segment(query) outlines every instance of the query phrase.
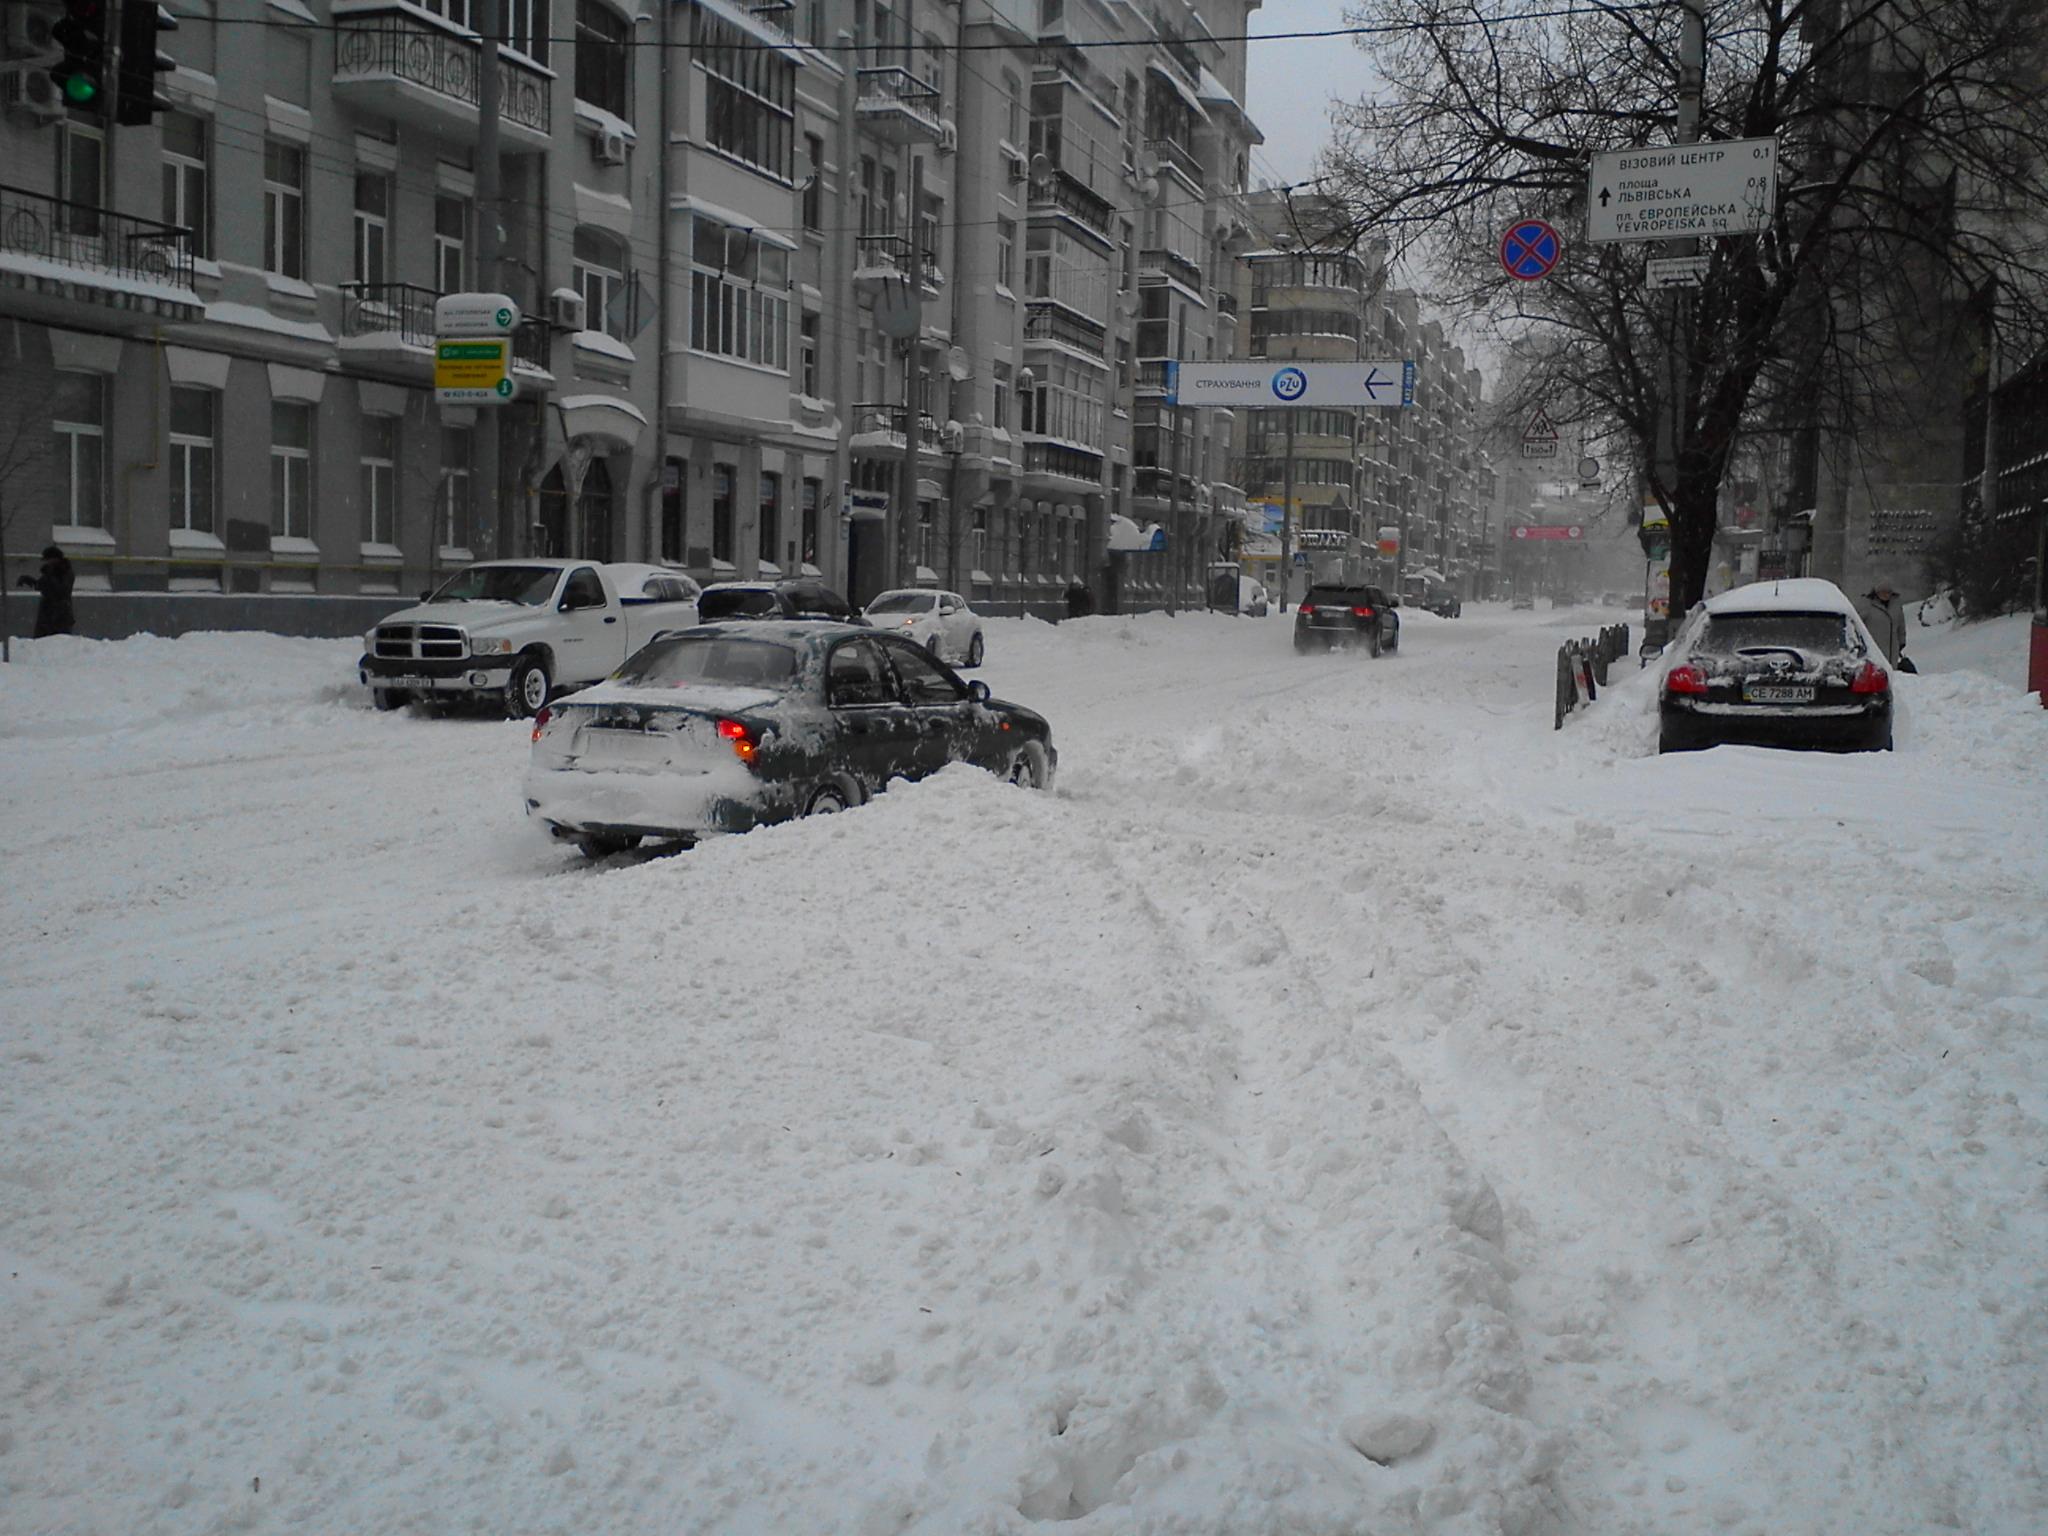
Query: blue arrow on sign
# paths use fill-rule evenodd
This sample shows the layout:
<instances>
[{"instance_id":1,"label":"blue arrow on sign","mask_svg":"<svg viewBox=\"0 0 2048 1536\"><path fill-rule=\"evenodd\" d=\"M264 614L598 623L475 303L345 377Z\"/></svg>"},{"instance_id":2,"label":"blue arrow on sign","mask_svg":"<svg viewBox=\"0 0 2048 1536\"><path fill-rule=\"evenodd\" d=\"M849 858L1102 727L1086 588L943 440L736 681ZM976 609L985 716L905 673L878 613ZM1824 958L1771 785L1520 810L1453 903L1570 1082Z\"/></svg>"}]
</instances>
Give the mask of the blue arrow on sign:
<instances>
[{"instance_id":1,"label":"blue arrow on sign","mask_svg":"<svg viewBox=\"0 0 2048 1536\"><path fill-rule=\"evenodd\" d=\"M1382 379L1379 374L1378 370L1375 366L1369 372L1363 383L1364 388L1372 398L1373 402L1377 403L1378 390L1382 387L1391 387L1393 381Z\"/></svg>"}]
</instances>

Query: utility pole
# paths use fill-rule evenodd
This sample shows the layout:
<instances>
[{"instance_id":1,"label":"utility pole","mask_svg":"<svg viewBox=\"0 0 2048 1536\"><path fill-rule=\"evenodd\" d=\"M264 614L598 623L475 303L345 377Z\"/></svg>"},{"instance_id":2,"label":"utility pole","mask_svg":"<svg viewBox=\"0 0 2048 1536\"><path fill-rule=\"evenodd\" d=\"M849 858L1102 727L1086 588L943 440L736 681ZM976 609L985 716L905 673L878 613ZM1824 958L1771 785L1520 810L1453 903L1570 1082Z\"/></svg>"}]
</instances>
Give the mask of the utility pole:
<instances>
[{"instance_id":1,"label":"utility pole","mask_svg":"<svg viewBox=\"0 0 2048 1536\"><path fill-rule=\"evenodd\" d=\"M1182 526L1181 464L1182 456L1182 411L1176 390L1175 404L1170 407L1172 415L1172 433L1169 454L1169 548L1171 552L1168 568L1167 611L1170 617L1176 614L1184 588L1183 563L1187 558L1186 542ZM1173 355L1177 361L1183 357L1185 349L1186 309L1183 304L1177 311Z\"/></svg>"},{"instance_id":2,"label":"utility pole","mask_svg":"<svg viewBox=\"0 0 2048 1536\"><path fill-rule=\"evenodd\" d=\"M1656 457L1658 477L1675 502L1680 456L1684 449L1684 400L1688 348L1681 347L1679 332L1687 290L1672 289L1663 302L1665 329L1662 409L1658 412ZM1680 42L1678 92L1675 141L1679 144L1697 143L1704 83L1706 0L1683 0L1685 15ZM1663 254L1671 258L1696 255L1700 246L1697 237L1664 241ZM1668 617L1673 624L1681 615L1673 611Z\"/></svg>"},{"instance_id":3,"label":"utility pole","mask_svg":"<svg viewBox=\"0 0 2048 1536\"><path fill-rule=\"evenodd\" d=\"M503 31L503 0L482 0L478 82L478 138L476 192L478 219L478 290L498 293L501 262L500 216L501 198L500 130L501 63L498 48ZM477 503L492 520L491 536L484 543L501 559L518 554L514 520L504 514L500 468L502 406L486 405L477 407L477 460L475 467Z\"/></svg>"},{"instance_id":4,"label":"utility pole","mask_svg":"<svg viewBox=\"0 0 2048 1536\"><path fill-rule=\"evenodd\" d=\"M898 518L896 546L898 568L893 585L908 585L915 577L914 563L906 558L911 540L912 521L917 516L920 440L919 406L923 391L922 309L923 305L923 258L920 229L924 164L922 155L912 156L909 179L910 199L906 221L908 252L906 263L907 303L913 320L905 344L904 393L904 451L899 475Z\"/></svg>"}]
</instances>

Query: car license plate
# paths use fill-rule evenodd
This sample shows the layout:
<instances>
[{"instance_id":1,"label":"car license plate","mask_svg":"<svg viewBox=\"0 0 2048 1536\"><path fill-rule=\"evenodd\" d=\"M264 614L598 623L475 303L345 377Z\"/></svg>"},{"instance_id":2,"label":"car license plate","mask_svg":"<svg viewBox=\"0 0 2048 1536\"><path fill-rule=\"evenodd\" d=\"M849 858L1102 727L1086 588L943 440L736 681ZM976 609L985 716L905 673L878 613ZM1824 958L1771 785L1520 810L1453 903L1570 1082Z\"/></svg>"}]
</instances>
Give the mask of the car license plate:
<instances>
[{"instance_id":1,"label":"car license plate","mask_svg":"<svg viewBox=\"0 0 2048 1536\"><path fill-rule=\"evenodd\" d=\"M580 756L591 767L643 768L661 763L667 756L665 741L650 736L645 731L599 728L589 728L582 733Z\"/></svg>"},{"instance_id":2,"label":"car license plate","mask_svg":"<svg viewBox=\"0 0 2048 1536\"><path fill-rule=\"evenodd\" d=\"M1811 685L1745 685L1744 697L1747 702L1787 704L1810 703L1815 699L1815 688Z\"/></svg>"},{"instance_id":3,"label":"car license plate","mask_svg":"<svg viewBox=\"0 0 2048 1536\"><path fill-rule=\"evenodd\" d=\"M407 675L391 678L385 686L395 689L431 689L434 685L434 680L425 676Z\"/></svg>"}]
</instances>

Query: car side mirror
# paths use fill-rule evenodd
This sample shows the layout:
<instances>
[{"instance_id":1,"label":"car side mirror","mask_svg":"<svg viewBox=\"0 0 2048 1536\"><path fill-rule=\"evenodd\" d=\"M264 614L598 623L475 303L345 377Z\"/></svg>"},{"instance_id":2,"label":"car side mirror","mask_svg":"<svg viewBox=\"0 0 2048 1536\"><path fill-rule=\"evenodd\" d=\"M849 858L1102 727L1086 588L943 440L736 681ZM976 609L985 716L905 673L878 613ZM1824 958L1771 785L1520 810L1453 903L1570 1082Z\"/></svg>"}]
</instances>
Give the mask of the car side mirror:
<instances>
[{"instance_id":1,"label":"car side mirror","mask_svg":"<svg viewBox=\"0 0 2048 1536\"><path fill-rule=\"evenodd\" d=\"M968 698L973 702L979 704L985 704L992 698L991 691L986 682L976 679L968 683L967 688Z\"/></svg>"}]
</instances>

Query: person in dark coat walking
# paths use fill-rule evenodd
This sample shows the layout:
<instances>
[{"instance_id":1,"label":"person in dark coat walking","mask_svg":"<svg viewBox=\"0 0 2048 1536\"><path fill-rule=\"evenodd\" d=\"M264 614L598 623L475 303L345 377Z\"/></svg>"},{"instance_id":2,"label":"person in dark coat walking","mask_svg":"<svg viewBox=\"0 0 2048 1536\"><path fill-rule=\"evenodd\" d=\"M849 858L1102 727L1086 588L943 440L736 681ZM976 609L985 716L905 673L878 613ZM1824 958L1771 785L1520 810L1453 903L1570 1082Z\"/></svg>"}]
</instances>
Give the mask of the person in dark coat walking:
<instances>
[{"instance_id":1,"label":"person in dark coat walking","mask_svg":"<svg viewBox=\"0 0 2048 1536\"><path fill-rule=\"evenodd\" d=\"M1065 594L1068 617L1073 618L1088 616L1094 612L1094 603L1093 594L1087 586L1076 579L1067 588Z\"/></svg>"},{"instance_id":2,"label":"person in dark coat walking","mask_svg":"<svg viewBox=\"0 0 2048 1536\"><path fill-rule=\"evenodd\" d=\"M71 563L59 547L52 545L44 548L39 576L22 576L19 585L37 590L39 601L33 633L35 638L75 632L75 615L73 605L74 572Z\"/></svg>"}]
</instances>

